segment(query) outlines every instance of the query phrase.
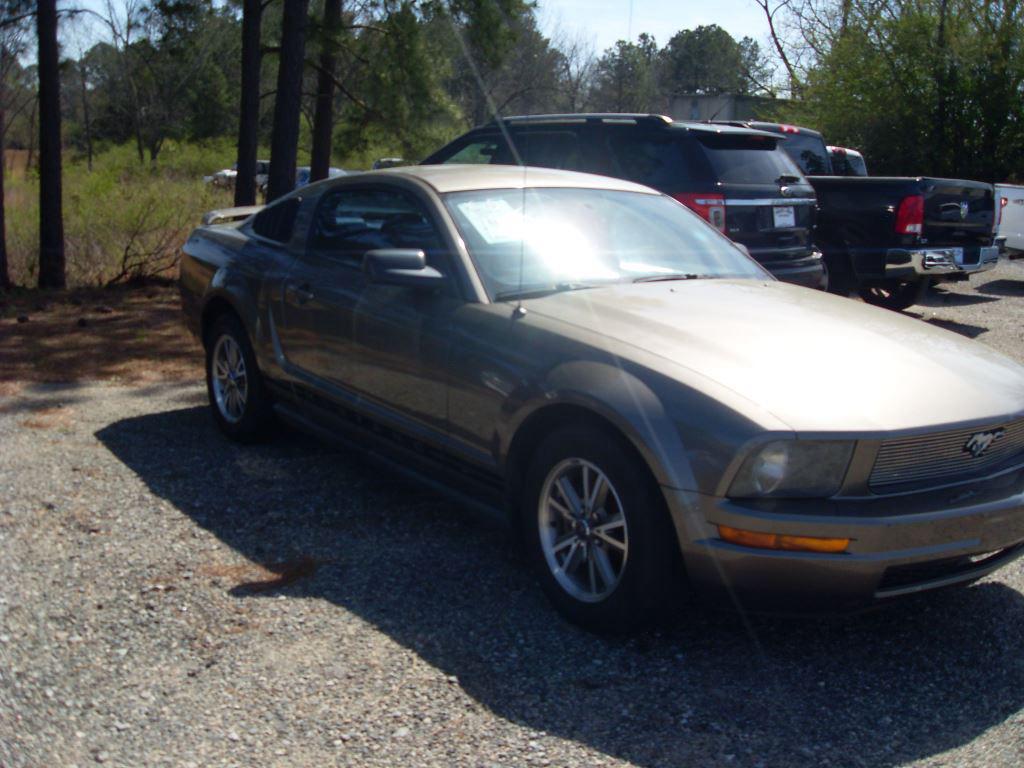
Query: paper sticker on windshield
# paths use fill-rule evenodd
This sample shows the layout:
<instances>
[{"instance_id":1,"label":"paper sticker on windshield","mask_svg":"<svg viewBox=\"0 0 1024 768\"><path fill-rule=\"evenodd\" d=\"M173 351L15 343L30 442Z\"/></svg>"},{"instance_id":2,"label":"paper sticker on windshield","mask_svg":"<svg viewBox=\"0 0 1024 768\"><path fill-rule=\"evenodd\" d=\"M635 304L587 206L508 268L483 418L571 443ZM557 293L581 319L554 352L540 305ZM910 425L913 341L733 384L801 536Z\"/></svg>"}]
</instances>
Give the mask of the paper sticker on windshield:
<instances>
[{"instance_id":1,"label":"paper sticker on windshield","mask_svg":"<svg viewBox=\"0 0 1024 768\"><path fill-rule=\"evenodd\" d=\"M522 238L523 224L522 212L514 208L504 199L498 198L487 200L472 200L458 203L457 208L488 244L517 241Z\"/></svg>"}]
</instances>

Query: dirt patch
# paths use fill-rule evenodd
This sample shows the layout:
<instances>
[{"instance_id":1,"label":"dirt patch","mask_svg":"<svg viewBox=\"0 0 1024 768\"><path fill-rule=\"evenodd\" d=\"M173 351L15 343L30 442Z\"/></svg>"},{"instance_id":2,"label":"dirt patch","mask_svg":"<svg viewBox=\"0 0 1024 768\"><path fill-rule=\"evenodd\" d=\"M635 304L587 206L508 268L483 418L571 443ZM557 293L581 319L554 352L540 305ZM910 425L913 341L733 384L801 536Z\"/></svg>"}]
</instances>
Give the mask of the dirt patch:
<instances>
[{"instance_id":1,"label":"dirt patch","mask_svg":"<svg viewBox=\"0 0 1024 768\"><path fill-rule=\"evenodd\" d=\"M20 291L0 296L0 396L9 397L18 393L18 382L70 382L86 380L115 380L127 383L142 383L166 380L200 380L203 374L202 348L184 326L177 289L170 285L153 286L60 292Z\"/></svg>"},{"instance_id":2,"label":"dirt patch","mask_svg":"<svg viewBox=\"0 0 1024 768\"><path fill-rule=\"evenodd\" d=\"M32 415L24 419L20 423L22 427L41 430L62 429L69 429L72 423L72 409L60 406L37 409Z\"/></svg>"}]
</instances>

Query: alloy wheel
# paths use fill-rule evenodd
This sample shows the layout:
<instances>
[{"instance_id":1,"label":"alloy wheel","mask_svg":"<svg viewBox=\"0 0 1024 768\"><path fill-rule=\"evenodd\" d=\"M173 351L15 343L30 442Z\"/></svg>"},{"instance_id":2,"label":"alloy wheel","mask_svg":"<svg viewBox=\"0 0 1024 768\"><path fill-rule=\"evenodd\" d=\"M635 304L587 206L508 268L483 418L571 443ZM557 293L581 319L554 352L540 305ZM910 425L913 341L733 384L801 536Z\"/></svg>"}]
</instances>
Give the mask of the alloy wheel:
<instances>
[{"instance_id":1,"label":"alloy wheel","mask_svg":"<svg viewBox=\"0 0 1024 768\"><path fill-rule=\"evenodd\" d=\"M218 338L212 356L212 381L214 396L219 413L229 423L236 424L244 417L248 395L248 380L244 357L240 345L231 335L225 334Z\"/></svg>"},{"instance_id":2,"label":"alloy wheel","mask_svg":"<svg viewBox=\"0 0 1024 768\"><path fill-rule=\"evenodd\" d=\"M569 595L581 601L592 603L605 599L614 591L623 576L629 552L628 527L619 495L606 474L594 464L579 458L569 458L560 462L551 469L543 485L538 508L538 522L542 550L549 569L557 582Z\"/></svg>"}]
</instances>

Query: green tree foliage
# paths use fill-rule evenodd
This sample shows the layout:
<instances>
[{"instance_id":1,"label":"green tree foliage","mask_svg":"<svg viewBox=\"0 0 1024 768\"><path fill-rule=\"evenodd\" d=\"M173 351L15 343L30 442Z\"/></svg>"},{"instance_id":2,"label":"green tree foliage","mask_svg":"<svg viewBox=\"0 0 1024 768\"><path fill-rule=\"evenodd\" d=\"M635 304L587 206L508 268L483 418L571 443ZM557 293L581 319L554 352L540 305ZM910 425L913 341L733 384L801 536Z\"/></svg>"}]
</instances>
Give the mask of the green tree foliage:
<instances>
[{"instance_id":1,"label":"green tree foliage","mask_svg":"<svg viewBox=\"0 0 1024 768\"><path fill-rule=\"evenodd\" d=\"M765 89L768 78L768 67L757 43L750 38L744 38L738 42L726 31L715 24L677 32L669 41L661 54L661 87L668 95L689 94L751 94Z\"/></svg>"},{"instance_id":2,"label":"green tree foliage","mask_svg":"<svg viewBox=\"0 0 1024 768\"><path fill-rule=\"evenodd\" d=\"M863 149L873 173L918 174L974 178L995 182L1024 176L1024 4L1019 0L889 0L883 3L855 0L835 1L820 18L840 18L843 22L817 34L820 52L807 70L802 100L791 105L784 117L821 129L830 142Z\"/></svg>"},{"instance_id":3,"label":"green tree foliage","mask_svg":"<svg viewBox=\"0 0 1024 768\"><path fill-rule=\"evenodd\" d=\"M644 112L659 108L662 101L658 85L659 52L655 38L646 34L641 34L635 43L619 40L614 47L607 49L596 64L591 104L597 111L620 112Z\"/></svg>"}]
</instances>

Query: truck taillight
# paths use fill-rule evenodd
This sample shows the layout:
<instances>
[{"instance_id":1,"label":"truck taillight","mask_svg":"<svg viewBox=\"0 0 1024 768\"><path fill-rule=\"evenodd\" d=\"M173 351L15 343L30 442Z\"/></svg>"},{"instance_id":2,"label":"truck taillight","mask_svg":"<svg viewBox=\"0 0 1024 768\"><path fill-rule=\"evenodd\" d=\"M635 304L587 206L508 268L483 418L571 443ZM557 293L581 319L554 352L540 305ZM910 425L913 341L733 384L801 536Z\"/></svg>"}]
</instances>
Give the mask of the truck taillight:
<instances>
[{"instance_id":1,"label":"truck taillight","mask_svg":"<svg viewBox=\"0 0 1024 768\"><path fill-rule=\"evenodd\" d=\"M919 234L923 233L924 213L924 197L920 195L914 195L903 198L900 202L896 212L895 231L899 234Z\"/></svg>"},{"instance_id":2,"label":"truck taillight","mask_svg":"<svg viewBox=\"0 0 1024 768\"><path fill-rule=\"evenodd\" d=\"M721 232L726 232L726 218L725 197L719 194L695 193L681 193L672 196L698 214Z\"/></svg>"},{"instance_id":3,"label":"truck taillight","mask_svg":"<svg viewBox=\"0 0 1024 768\"><path fill-rule=\"evenodd\" d=\"M1000 199L999 209L998 210L996 220L996 228L1001 224L1001 219L1003 214L1003 210L1008 204L1008 198L1001 196Z\"/></svg>"}]
</instances>

